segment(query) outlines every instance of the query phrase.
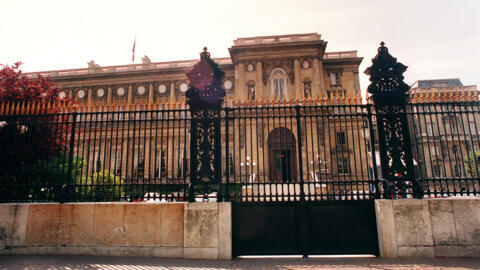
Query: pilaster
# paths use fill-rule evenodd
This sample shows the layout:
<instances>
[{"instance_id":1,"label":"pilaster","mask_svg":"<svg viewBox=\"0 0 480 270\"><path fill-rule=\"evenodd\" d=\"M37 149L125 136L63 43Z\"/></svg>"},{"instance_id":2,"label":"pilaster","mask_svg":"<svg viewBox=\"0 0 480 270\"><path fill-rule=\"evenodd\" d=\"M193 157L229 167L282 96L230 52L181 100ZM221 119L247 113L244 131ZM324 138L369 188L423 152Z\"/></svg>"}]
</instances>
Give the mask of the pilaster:
<instances>
[{"instance_id":1,"label":"pilaster","mask_svg":"<svg viewBox=\"0 0 480 270\"><path fill-rule=\"evenodd\" d=\"M294 78L295 76L294 90L293 88L294 93L292 93L291 92L290 97L300 98L304 97L303 89L302 89L301 85L300 66L299 59L297 58L298 59L294 59Z\"/></svg>"},{"instance_id":2,"label":"pilaster","mask_svg":"<svg viewBox=\"0 0 480 270\"><path fill-rule=\"evenodd\" d=\"M262 63L261 61L257 61L256 66L257 78L256 87L256 91L257 99L261 98L265 99L266 95L264 91L263 78L263 74Z\"/></svg>"}]
</instances>

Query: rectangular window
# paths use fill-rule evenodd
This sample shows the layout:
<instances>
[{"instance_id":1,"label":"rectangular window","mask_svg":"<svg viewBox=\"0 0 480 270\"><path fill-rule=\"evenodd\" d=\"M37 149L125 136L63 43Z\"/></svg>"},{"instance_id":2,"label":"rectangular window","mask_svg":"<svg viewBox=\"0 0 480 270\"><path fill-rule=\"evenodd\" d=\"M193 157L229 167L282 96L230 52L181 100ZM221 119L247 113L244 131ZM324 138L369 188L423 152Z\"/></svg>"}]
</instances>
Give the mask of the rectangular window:
<instances>
[{"instance_id":1,"label":"rectangular window","mask_svg":"<svg viewBox=\"0 0 480 270\"><path fill-rule=\"evenodd\" d=\"M116 149L118 150L114 150L111 154L110 163L110 171L118 175L121 171L121 167L122 163L121 158L122 154L121 149Z\"/></svg>"},{"instance_id":2,"label":"rectangular window","mask_svg":"<svg viewBox=\"0 0 480 270\"><path fill-rule=\"evenodd\" d=\"M339 72L331 72L329 75L330 81L330 85L333 86L341 86L341 77Z\"/></svg>"},{"instance_id":3,"label":"rectangular window","mask_svg":"<svg viewBox=\"0 0 480 270\"><path fill-rule=\"evenodd\" d=\"M93 168L93 172L100 172L102 164L101 165L100 154L99 152L95 152Z\"/></svg>"},{"instance_id":4,"label":"rectangular window","mask_svg":"<svg viewBox=\"0 0 480 270\"><path fill-rule=\"evenodd\" d=\"M428 136L432 136L433 134L433 129L431 124L429 123L427 123L427 134Z\"/></svg>"},{"instance_id":5,"label":"rectangular window","mask_svg":"<svg viewBox=\"0 0 480 270\"><path fill-rule=\"evenodd\" d=\"M455 177L461 177L462 175L461 166L459 165L455 165L454 168Z\"/></svg>"},{"instance_id":6,"label":"rectangular window","mask_svg":"<svg viewBox=\"0 0 480 270\"><path fill-rule=\"evenodd\" d=\"M143 177L144 175L145 162L144 161L144 150L141 148L140 147L137 151L137 153L134 153L137 160L136 164L137 170L137 177Z\"/></svg>"},{"instance_id":7,"label":"rectangular window","mask_svg":"<svg viewBox=\"0 0 480 270\"><path fill-rule=\"evenodd\" d=\"M339 157L341 158L337 158L337 170L338 174L349 174L349 162L348 158L344 157Z\"/></svg>"},{"instance_id":8,"label":"rectangular window","mask_svg":"<svg viewBox=\"0 0 480 270\"><path fill-rule=\"evenodd\" d=\"M433 165L433 172L435 177L440 177L442 175L441 172L441 166L439 165Z\"/></svg>"},{"instance_id":9,"label":"rectangular window","mask_svg":"<svg viewBox=\"0 0 480 270\"><path fill-rule=\"evenodd\" d=\"M337 132L336 135L336 144L339 145L345 145L346 143L345 132Z\"/></svg>"},{"instance_id":10,"label":"rectangular window","mask_svg":"<svg viewBox=\"0 0 480 270\"><path fill-rule=\"evenodd\" d=\"M156 153L156 159L154 176L157 177L164 176L166 171L165 162L165 150L157 150Z\"/></svg>"},{"instance_id":11,"label":"rectangular window","mask_svg":"<svg viewBox=\"0 0 480 270\"><path fill-rule=\"evenodd\" d=\"M234 176L235 172L235 167L233 155L233 148L230 148L229 150L229 154L228 163L227 165L227 160L225 156L222 157L222 162L224 162L225 166L223 170L223 174L224 176L226 175L226 171L229 170L229 176L232 177Z\"/></svg>"}]
</instances>

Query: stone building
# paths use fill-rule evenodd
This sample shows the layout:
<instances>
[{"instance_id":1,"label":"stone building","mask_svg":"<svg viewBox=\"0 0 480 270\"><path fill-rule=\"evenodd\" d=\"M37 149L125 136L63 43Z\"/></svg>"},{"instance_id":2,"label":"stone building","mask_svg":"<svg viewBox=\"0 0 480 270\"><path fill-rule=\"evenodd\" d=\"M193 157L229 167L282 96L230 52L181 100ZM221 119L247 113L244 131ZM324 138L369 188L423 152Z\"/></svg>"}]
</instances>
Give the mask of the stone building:
<instances>
[{"instance_id":1,"label":"stone building","mask_svg":"<svg viewBox=\"0 0 480 270\"><path fill-rule=\"evenodd\" d=\"M300 100L300 104L318 104L320 99L328 99L334 104L344 102L346 96L358 100L360 90L358 69L362 59L356 51L326 52L327 43L316 33L238 38L229 49L230 58L212 58L226 74L223 82L227 95L225 106L235 108L240 103L245 107L254 107L261 111L265 104L283 105ZM230 150L228 156L222 151L224 163L229 159L229 171L232 177L243 177L249 181L280 182L297 180L296 155L304 155L305 179L315 180L319 178L343 180L368 179L365 158L365 140L363 136L363 119L354 119L346 117L330 117L329 123L319 123L319 119L305 121L300 129L308 135L302 138L302 153L297 153L297 130L294 122L286 123L275 123L244 117L246 112L241 112L238 117L230 123L234 130L227 143L223 137L222 145ZM161 103L173 107L185 109L185 94L189 87L185 72L191 69L198 59L166 62L152 62L146 55L140 64L102 67L91 60L87 68L28 73L29 77L48 76L67 91L61 95L68 95L78 100L79 104L89 105L80 110L86 111L95 106L114 104L122 104L113 108L118 111L146 109L149 104ZM172 179L188 176L189 140L189 128L183 111L159 112L157 116L173 120L167 126L157 127L148 126L148 119L152 119L153 112L139 112L127 117L146 120L144 125L136 130L136 135L105 129L94 139L91 134L80 134L80 140L89 141L80 154L88 161L87 174L103 169L107 169L127 178ZM120 119L122 114L107 114L101 117ZM339 111L325 112L322 121Z\"/></svg>"},{"instance_id":2,"label":"stone building","mask_svg":"<svg viewBox=\"0 0 480 270\"><path fill-rule=\"evenodd\" d=\"M480 123L477 103L468 103L472 101L479 101L479 94L476 85L463 85L459 78L454 79L419 80L411 85L411 99L413 111L413 115L411 128L412 140L416 147L414 153L419 177L425 179L451 180L478 177L479 173L476 168L478 167L472 153L480 151ZM477 181L462 181L461 185L464 190L478 189ZM447 190L446 184L442 186L442 181L436 181L434 186L430 182L430 189ZM440 102L454 102L447 105ZM469 163L468 159L469 154L472 158Z\"/></svg>"}]
</instances>

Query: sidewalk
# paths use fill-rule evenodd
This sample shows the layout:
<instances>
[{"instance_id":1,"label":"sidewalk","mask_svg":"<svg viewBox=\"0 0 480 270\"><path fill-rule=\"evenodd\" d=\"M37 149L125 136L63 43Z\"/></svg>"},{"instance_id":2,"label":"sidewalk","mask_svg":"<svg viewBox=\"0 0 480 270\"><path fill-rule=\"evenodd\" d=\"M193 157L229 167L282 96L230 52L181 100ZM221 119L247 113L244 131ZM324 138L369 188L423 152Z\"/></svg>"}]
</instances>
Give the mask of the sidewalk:
<instances>
[{"instance_id":1,"label":"sidewalk","mask_svg":"<svg viewBox=\"0 0 480 270\"><path fill-rule=\"evenodd\" d=\"M0 255L0 269L11 269L15 270L26 269L31 270L36 269L75 270L73 269L91 270L95 269L116 270L149 270L180 269L184 270L191 269L291 269L442 269L446 268L453 269L480 269L480 258L476 259L447 259L443 258L433 259L392 259L370 258L311 258L307 259L295 258L251 259L237 259L230 261L211 261L193 260L149 258L104 257L86 256L42 256L36 255L14 256L4 256Z\"/></svg>"}]
</instances>

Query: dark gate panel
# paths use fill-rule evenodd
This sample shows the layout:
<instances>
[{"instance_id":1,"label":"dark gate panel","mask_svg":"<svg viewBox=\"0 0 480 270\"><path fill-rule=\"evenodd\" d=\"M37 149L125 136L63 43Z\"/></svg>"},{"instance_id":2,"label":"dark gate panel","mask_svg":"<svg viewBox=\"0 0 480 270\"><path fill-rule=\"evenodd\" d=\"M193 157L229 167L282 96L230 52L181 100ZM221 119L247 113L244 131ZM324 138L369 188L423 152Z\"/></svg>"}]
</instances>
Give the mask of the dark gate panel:
<instances>
[{"instance_id":1,"label":"dark gate panel","mask_svg":"<svg viewBox=\"0 0 480 270\"><path fill-rule=\"evenodd\" d=\"M233 256L246 255L268 255L277 254L281 255L298 254L298 250L297 239L295 234L296 228L296 208L295 204L279 204L275 205L269 204L258 204L232 203L232 228Z\"/></svg>"},{"instance_id":2,"label":"dark gate panel","mask_svg":"<svg viewBox=\"0 0 480 270\"><path fill-rule=\"evenodd\" d=\"M310 249L309 254L313 255L328 254L378 254L378 242L373 200L371 201L347 201L323 203L313 203L308 206L308 212L310 216Z\"/></svg>"},{"instance_id":3,"label":"dark gate panel","mask_svg":"<svg viewBox=\"0 0 480 270\"><path fill-rule=\"evenodd\" d=\"M373 201L310 202L301 203L297 202L269 203L232 203L232 228L233 256L248 255L311 255L334 254L378 254L378 243Z\"/></svg>"}]
</instances>

